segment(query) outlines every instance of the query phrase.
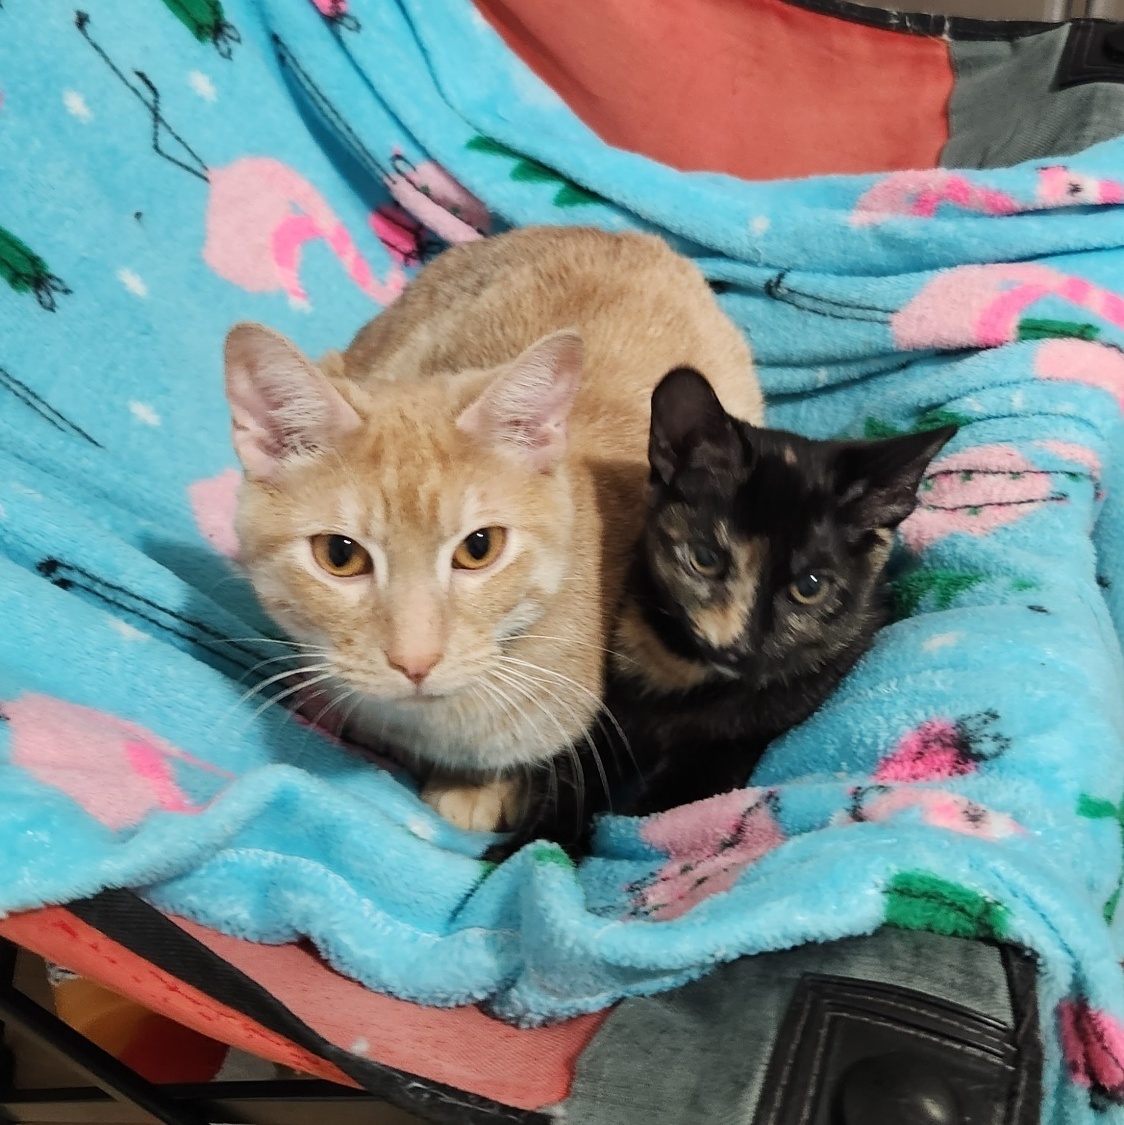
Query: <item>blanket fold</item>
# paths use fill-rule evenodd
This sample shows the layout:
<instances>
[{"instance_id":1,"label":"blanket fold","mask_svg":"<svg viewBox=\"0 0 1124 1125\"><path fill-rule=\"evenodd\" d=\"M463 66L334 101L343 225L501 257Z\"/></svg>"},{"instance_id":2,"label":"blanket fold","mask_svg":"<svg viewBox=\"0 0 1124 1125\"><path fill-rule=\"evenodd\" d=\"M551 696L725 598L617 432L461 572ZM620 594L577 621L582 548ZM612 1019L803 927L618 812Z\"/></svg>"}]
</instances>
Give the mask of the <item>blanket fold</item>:
<instances>
[{"instance_id":1,"label":"blanket fold","mask_svg":"<svg viewBox=\"0 0 1124 1125\"><path fill-rule=\"evenodd\" d=\"M893 925L1023 944L1040 958L1049 1122L1083 1122L1124 1094L1124 862L1124 660L1124 466L1124 139L1055 163L979 173L938 170L766 184L677 171L602 144L508 51L467 0L86 1L75 7L6 0L0 21L0 622L0 910L17 911L128 885L167 911L264 943L310 938L334 967L374 988L429 1005L479 1002L523 1024L553 1020L688 981L719 961ZM489 841L451 828L422 805L410 780L269 705L285 646L238 574L232 516L237 481L221 387L221 341L230 322L256 318L286 333L311 354L345 343L441 247L532 222L653 230L696 259L755 348L774 423L813 436L882 436L956 422L962 429L933 465L893 558L895 621L822 711L771 747L749 788L639 822L607 817L593 857L576 869L557 849L537 843L494 870L477 858Z\"/></svg>"}]
</instances>

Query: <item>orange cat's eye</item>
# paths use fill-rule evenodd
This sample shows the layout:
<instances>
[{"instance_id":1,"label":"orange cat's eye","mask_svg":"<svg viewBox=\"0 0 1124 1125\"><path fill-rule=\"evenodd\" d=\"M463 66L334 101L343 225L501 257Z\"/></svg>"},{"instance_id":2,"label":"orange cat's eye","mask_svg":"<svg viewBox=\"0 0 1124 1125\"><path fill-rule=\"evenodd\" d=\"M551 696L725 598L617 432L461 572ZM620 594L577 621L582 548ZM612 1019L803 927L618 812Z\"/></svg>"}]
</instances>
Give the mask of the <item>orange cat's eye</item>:
<instances>
[{"instance_id":1,"label":"orange cat's eye","mask_svg":"<svg viewBox=\"0 0 1124 1125\"><path fill-rule=\"evenodd\" d=\"M368 552L352 539L338 534L320 534L310 538L313 556L317 564L326 572L336 577L348 578L370 573L372 569L372 560Z\"/></svg>"},{"instance_id":2,"label":"orange cat's eye","mask_svg":"<svg viewBox=\"0 0 1124 1125\"><path fill-rule=\"evenodd\" d=\"M474 570L481 570L495 562L502 552L506 541L506 532L504 528L493 526L476 530L462 540L453 552L452 564L455 569Z\"/></svg>"}]
</instances>

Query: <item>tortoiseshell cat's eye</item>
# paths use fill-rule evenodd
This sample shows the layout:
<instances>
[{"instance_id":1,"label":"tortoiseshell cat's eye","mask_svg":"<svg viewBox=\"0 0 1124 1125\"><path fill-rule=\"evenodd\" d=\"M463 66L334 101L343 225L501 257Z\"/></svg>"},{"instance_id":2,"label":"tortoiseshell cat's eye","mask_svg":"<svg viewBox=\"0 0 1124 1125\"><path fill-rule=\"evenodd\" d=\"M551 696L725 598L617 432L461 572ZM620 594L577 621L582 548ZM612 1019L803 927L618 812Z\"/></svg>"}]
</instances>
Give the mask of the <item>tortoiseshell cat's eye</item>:
<instances>
[{"instance_id":1,"label":"tortoiseshell cat's eye","mask_svg":"<svg viewBox=\"0 0 1124 1125\"><path fill-rule=\"evenodd\" d=\"M704 577L716 577L724 570L726 562L725 554L720 549L704 543L699 543L692 546L689 550L689 560L694 570Z\"/></svg>"},{"instance_id":2,"label":"tortoiseshell cat's eye","mask_svg":"<svg viewBox=\"0 0 1124 1125\"><path fill-rule=\"evenodd\" d=\"M827 576L810 571L798 576L788 587L788 592L792 600L802 605L813 605L822 601L831 585Z\"/></svg>"}]
</instances>

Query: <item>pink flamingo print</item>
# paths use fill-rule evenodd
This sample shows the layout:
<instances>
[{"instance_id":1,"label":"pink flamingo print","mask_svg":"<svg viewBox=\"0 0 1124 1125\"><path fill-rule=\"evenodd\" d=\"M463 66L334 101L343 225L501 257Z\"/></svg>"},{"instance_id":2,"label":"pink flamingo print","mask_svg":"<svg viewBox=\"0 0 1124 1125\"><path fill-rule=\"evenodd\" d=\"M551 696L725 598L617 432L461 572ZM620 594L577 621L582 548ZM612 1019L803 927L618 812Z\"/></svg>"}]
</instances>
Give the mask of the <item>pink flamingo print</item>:
<instances>
[{"instance_id":1,"label":"pink flamingo print","mask_svg":"<svg viewBox=\"0 0 1124 1125\"><path fill-rule=\"evenodd\" d=\"M1073 172L1061 164L1039 169L1035 201L1042 208L1069 206L1116 205L1124 203L1124 185L1114 180L1102 179Z\"/></svg>"},{"instance_id":2,"label":"pink flamingo print","mask_svg":"<svg viewBox=\"0 0 1124 1125\"><path fill-rule=\"evenodd\" d=\"M1021 201L1008 193L976 184L965 175L940 169L895 172L881 179L860 197L851 216L850 223L856 226L875 225L894 217L933 218L941 204L990 216L1002 216L1065 206L1110 205L1124 203L1124 186L1115 181L1099 179L1071 172L1066 166L1059 165L1039 169L1034 199Z\"/></svg>"},{"instance_id":3,"label":"pink flamingo print","mask_svg":"<svg viewBox=\"0 0 1124 1125\"><path fill-rule=\"evenodd\" d=\"M188 487L189 499L196 525L202 535L217 551L231 559L238 559L240 549L235 527L238 491L243 476L234 468L228 468L216 476L198 481Z\"/></svg>"},{"instance_id":4,"label":"pink flamingo print","mask_svg":"<svg viewBox=\"0 0 1124 1125\"><path fill-rule=\"evenodd\" d=\"M490 233L491 221L486 206L436 163L427 161L414 166L397 150L392 157L394 171L384 179L394 200L427 229L449 244L458 244L478 240Z\"/></svg>"},{"instance_id":5,"label":"pink flamingo print","mask_svg":"<svg viewBox=\"0 0 1124 1125\"><path fill-rule=\"evenodd\" d=\"M903 350L932 348L995 347L1017 340L1020 316L1034 303L1051 296L1075 305L1117 327L1124 328L1124 297L1077 277L1031 262L964 266L939 272L916 296L890 318L890 326L896 348Z\"/></svg>"},{"instance_id":6,"label":"pink flamingo print","mask_svg":"<svg viewBox=\"0 0 1124 1125\"><path fill-rule=\"evenodd\" d=\"M919 553L934 543L956 532L980 536L1023 519L1053 501L1061 501L1064 497L1054 494L1051 473L1040 470L1013 446L996 444L963 450L934 462L921 485L918 508L899 528L903 542L913 553Z\"/></svg>"},{"instance_id":7,"label":"pink flamingo print","mask_svg":"<svg viewBox=\"0 0 1124 1125\"><path fill-rule=\"evenodd\" d=\"M407 276L397 264L392 265L385 282L378 281L354 244L350 235L320 194L302 176L278 160L265 157L247 157L224 168L208 169L210 187L203 258L209 266L225 279L251 292L283 291L295 305L307 305L307 297L299 278L301 250L309 240L323 239L342 264L350 280L376 303L386 306L403 290Z\"/></svg>"},{"instance_id":8,"label":"pink flamingo print","mask_svg":"<svg viewBox=\"0 0 1124 1125\"><path fill-rule=\"evenodd\" d=\"M314 7L331 23L354 31L359 30L359 25L354 16L348 12L348 0L311 0Z\"/></svg>"},{"instance_id":9,"label":"pink flamingo print","mask_svg":"<svg viewBox=\"0 0 1124 1125\"><path fill-rule=\"evenodd\" d=\"M967 177L940 169L894 172L877 182L860 197L851 216L851 224L857 226L873 225L894 217L932 218L941 203L949 203L961 208L991 215L1005 215L1015 213L1020 207L1007 193L973 184Z\"/></svg>"},{"instance_id":10,"label":"pink flamingo print","mask_svg":"<svg viewBox=\"0 0 1124 1125\"><path fill-rule=\"evenodd\" d=\"M1124 412L1124 353L1114 347L1085 340L1060 338L1044 341L1036 350L1034 364L1035 376L1045 380L1078 382L1107 391L1114 399L1120 409Z\"/></svg>"},{"instance_id":11,"label":"pink flamingo print","mask_svg":"<svg viewBox=\"0 0 1124 1125\"><path fill-rule=\"evenodd\" d=\"M102 824L114 831L132 827L156 810L185 814L198 814L204 806L193 803L177 782L171 763L177 762L228 780L234 776L181 750L139 726L106 713L41 694L26 694L0 707L0 712L11 728L12 744L11 760L41 782L64 793Z\"/></svg>"},{"instance_id":12,"label":"pink flamingo print","mask_svg":"<svg viewBox=\"0 0 1124 1125\"><path fill-rule=\"evenodd\" d=\"M890 788L875 786L855 791L852 809L845 819L855 823L889 821L904 813L917 810L924 824L994 842L1026 831L1007 814L989 809L959 794L937 789Z\"/></svg>"},{"instance_id":13,"label":"pink flamingo print","mask_svg":"<svg viewBox=\"0 0 1124 1125\"><path fill-rule=\"evenodd\" d=\"M1092 1008L1083 1000L1068 1000L1060 1003L1057 1010L1060 1034L1064 1056L1073 1081L1082 1086L1093 1088L1117 1101L1124 1099L1124 1025L1104 1011Z\"/></svg>"},{"instance_id":14,"label":"pink flamingo print","mask_svg":"<svg viewBox=\"0 0 1124 1125\"><path fill-rule=\"evenodd\" d=\"M394 260L404 266L419 266L434 246L425 227L404 209L395 204L388 204L375 209L368 217L369 225Z\"/></svg>"},{"instance_id":15,"label":"pink flamingo print","mask_svg":"<svg viewBox=\"0 0 1124 1125\"><path fill-rule=\"evenodd\" d=\"M932 719L906 734L887 758L882 760L873 774L873 780L878 783L905 782L934 779L945 779L971 773L976 765L964 754L955 721L945 719Z\"/></svg>"},{"instance_id":16,"label":"pink flamingo print","mask_svg":"<svg viewBox=\"0 0 1124 1125\"><path fill-rule=\"evenodd\" d=\"M668 862L650 878L628 885L631 896L630 915L657 920L670 920L681 916L707 897L729 889L744 869L784 842L785 837L772 812L773 793L758 789L742 789L671 810L650 818L640 830L641 839L668 854Z\"/></svg>"},{"instance_id":17,"label":"pink flamingo print","mask_svg":"<svg viewBox=\"0 0 1124 1125\"><path fill-rule=\"evenodd\" d=\"M999 715L989 710L958 719L934 718L907 732L888 755L880 761L873 775L873 780L880 784L950 779L976 772L981 761L994 759L1008 748L1010 739L994 730Z\"/></svg>"},{"instance_id":18,"label":"pink flamingo print","mask_svg":"<svg viewBox=\"0 0 1124 1125\"><path fill-rule=\"evenodd\" d=\"M1099 481L1102 473L1102 467L1100 458L1092 449L1078 444L1054 440L1045 440L1035 444L1060 458L1080 465L1088 471L1091 478L1095 481Z\"/></svg>"}]
</instances>

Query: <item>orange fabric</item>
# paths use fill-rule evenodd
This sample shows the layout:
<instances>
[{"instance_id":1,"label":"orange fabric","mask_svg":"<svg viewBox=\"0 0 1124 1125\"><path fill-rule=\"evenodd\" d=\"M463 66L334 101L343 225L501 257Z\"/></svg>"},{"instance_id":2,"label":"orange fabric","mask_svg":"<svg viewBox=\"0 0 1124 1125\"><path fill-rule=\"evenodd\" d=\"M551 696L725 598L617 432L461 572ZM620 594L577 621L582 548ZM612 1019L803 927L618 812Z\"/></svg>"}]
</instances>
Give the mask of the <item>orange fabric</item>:
<instances>
[{"instance_id":1,"label":"orange fabric","mask_svg":"<svg viewBox=\"0 0 1124 1125\"><path fill-rule=\"evenodd\" d=\"M337 1068L180 981L122 947L59 906L12 916L0 921L0 935L91 980L110 982L115 990L202 1034L208 1034L256 1055L341 1084L357 1085Z\"/></svg>"},{"instance_id":2,"label":"orange fabric","mask_svg":"<svg viewBox=\"0 0 1124 1125\"><path fill-rule=\"evenodd\" d=\"M121 1053L136 1036L149 1013L146 1008L92 981L82 978L65 980L52 988L55 1010L59 1018L113 1056L119 1058Z\"/></svg>"},{"instance_id":3,"label":"orange fabric","mask_svg":"<svg viewBox=\"0 0 1124 1125\"><path fill-rule=\"evenodd\" d=\"M684 170L720 171L749 179L772 179L831 173L853 173L934 167L948 135L947 107L954 80L946 42L864 26L801 9L777 0L574 0L549 4L538 0L476 0L477 6L515 52L605 141Z\"/></svg>"},{"instance_id":4,"label":"orange fabric","mask_svg":"<svg viewBox=\"0 0 1124 1125\"><path fill-rule=\"evenodd\" d=\"M575 1062L608 1015L606 1011L540 1029L519 1029L492 1019L474 1007L447 1009L425 1008L370 991L328 969L311 950L296 945L266 946L230 938L184 920L173 918L186 932L253 979L325 1039L376 1061L520 1108L539 1109L564 1099L570 1090ZM115 943L62 908L46 908L0 920L0 935L89 979L101 982L178 1022L257 1055L333 1081L353 1084L339 1070L165 973Z\"/></svg>"},{"instance_id":5,"label":"orange fabric","mask_svg":"<svg viewBox=\"0 0 1124 1125\"><path fill-rule=\"evenodd\" d=\"M88 979L79 978L62 981L53 988L56 1013L63 1021L151 1082L160 1083L195 1083L211 1081L219 1071L228 1051L228 1046L155 1013L135 1002Z\"/></svg>"},{"instance_id":6,"label":"orange fabric","mask_svg":"<svg viewBox=\"0 0 1124 1125\"><path fill-rule=\"evenodd\" d=\"M219 1072L229 1051L228 1046L162 1015L150 1013L139 1029L137 1037L126 1046L119 1056L120 1061L148 1080L157 1084L180 1083L201 1083L213 1080Z\"/></svg>"},{"instance_id":7,"label":"orange fabric","mask_svg":"<svg viewBox=\"0 0 1124 1125\"><path fill-rule=\"evenodd\" d=\"M607 1012L584 1016L545 1028L520 1029L491 1018L475 1007L444 1009L420 1006L370 991L328 969L310 949L297 945L263 946L231 938L176 917L177 924L224 959L255 980L326 1039L379 1062L523 1109L539 1109L564 1099L569 1093L575 1062L606 1018Z\"/></svg>"}]
</instances>

